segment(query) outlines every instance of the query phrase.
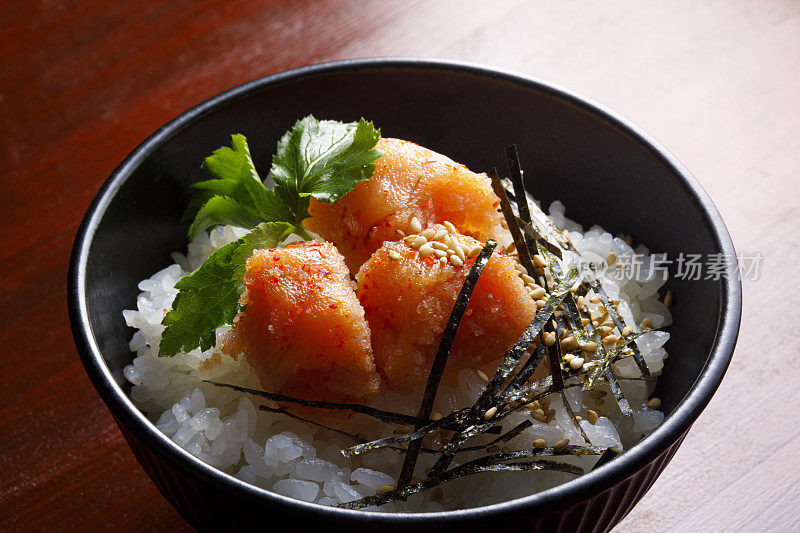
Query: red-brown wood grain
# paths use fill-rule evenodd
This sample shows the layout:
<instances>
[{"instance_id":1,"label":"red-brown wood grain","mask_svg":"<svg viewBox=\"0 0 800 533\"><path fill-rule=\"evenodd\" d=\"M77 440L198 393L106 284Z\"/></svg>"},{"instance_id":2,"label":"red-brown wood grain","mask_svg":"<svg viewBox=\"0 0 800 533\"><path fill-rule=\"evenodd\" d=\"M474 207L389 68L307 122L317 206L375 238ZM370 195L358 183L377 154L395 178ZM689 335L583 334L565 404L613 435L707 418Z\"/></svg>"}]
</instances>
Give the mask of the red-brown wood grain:
<instances>
[{"instance_id":1,"label":"red-brown wood grain","mask_svg":"<svg viewBox=\"0 0 800 533\"><path fill-rule=\"evenodd\" d=\"M800 248L800 4L794 1L558 3L515 0L502 2L454 1L212 1L10 0L0 4L0 224L4 230L0 250L0 452L0 529L189 529L142 472L83 371L70 336L65 304L67 257L81 216L102 181L130 150L165 121L218 92L257 77L306 64L351 57L402 55L456 58L517 70L576 90L627 116L670 148L698 177L718 206L740 251L765 254L760 278L744 282L744 312L739 347L722 388L654 487L619 527L618 531L798 530L800 515L795 503L800 495L800 431L796 422L798 335L792 327L791 304L778 301L796 285Z\"/></svg>"}]
</instances>

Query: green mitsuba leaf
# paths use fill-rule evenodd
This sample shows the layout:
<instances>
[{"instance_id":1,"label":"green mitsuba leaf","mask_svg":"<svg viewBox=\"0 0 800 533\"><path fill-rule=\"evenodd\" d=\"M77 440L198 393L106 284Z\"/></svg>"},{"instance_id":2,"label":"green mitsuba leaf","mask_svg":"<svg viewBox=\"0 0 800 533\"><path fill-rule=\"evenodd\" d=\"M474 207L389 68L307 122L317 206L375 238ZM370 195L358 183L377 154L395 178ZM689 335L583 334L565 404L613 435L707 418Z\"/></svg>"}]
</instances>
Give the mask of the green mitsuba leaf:
<instances>
[{"instance_id":1,"label":"green mitsuba leaf","mask_svg":"<svg viewBox=\"0 0 800 533\"><path fill-rule=\"evenodd\" d=\"M375 128L373 124L363 119L356 123L344 123L327 120L318 121L310 115L298 121L280 140L272 162L271 174L276 184L275 191L291 208L298 223L309 215L307 209L310 196L324 203L333 203L351 191L356 184L371 177L375 169L374 162L382 154L374 148L380 137L380 130Z\"/></svg>"},{"instance_id":2,"label":"green mitsuba leaf","mask_svg":"<svg viewBox=\"0 0 800 533\"><path fill-rule=\"evenodd\" d=\"M243 281L246 262L255 249L274 248L295 230L294 226L287 223L261 223L245 236L216 250L199 268L175 283L179 292L173 303L172 310L167 313L162 321L165 328L159 348L159 356L172 356L178 353L186 353L198 347L205 351L216 343L215 329L231 323L239 310L239 299L244 290Z\"/></svg>"},{"instance_id":3,"label":"green mitsuba leaf","mask_svg":"<svg viewBox=\"0 0 800 533\"><path fill-rule=\"evenodd\" d=\"M202 231L219 224L232 224L249 229L261 222L288 221L292 220L292 215L285 203L271 190L264 186L254 166L247 142L243 134L232 135L231 147L223 147L218 149L204 161L203 168L216 179L198 182L192 186L202 190L191 203L186 215L195 217L189 231L189 237L193 238Z\"/></svg>"},{"instance_id":4,"label":"green mitsuba leaf","mask_svg":"<svg viewBox=\"0 0 800 533\"><path fill-rule=\"evenodd\" d=\"M309 216L308 209L311 196L325 203L333 203L348 193L360 181L370 178L374 172L374 161L382 154L374 148L380 137L380 131L363 119L356 123L317 120L311 115L297 122L280 140L277 153L273 158L271 171L275 181L275 191L265 187L255 168L245 137L239 134L231 136L231 146L219 148L203 162L203 167L213 178L193 185L198 191L191 201L183 220L192 220L188 237L193 238L203 231L219 224L228 224L253 230L242 238L218 249L196 270L179 281L175 286L179 291L172 308L161 321L165 327L158 356L170 356L198 348L206 350L216 343L215 330L233 321L240 308L239 299L243 292L246 262L255 249L275 247L292 233L311 239L301 222Z\"/></svg>"}]
</instances>

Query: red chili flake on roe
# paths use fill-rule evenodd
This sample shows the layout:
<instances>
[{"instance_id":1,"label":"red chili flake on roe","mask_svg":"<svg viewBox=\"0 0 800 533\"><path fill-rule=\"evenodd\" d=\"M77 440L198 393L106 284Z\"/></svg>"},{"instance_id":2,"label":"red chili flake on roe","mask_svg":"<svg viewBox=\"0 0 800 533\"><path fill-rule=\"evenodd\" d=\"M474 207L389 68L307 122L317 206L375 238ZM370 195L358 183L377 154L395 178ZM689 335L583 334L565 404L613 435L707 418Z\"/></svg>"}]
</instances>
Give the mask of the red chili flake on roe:
<instances>
[{"instance_id":1,"label":"red chili flake on roe","mask_svg":"<svg viewBox=\"0 0 800 533\"><path fill-rule=\"evenodd\" d=\"M245 354L265 390L315 400L366 403L377 393L380 379L375 367L371 344L370 329L354 290L355 286L343 258L331 243L295 243L273 253L258 249L247 262L243 300L248 302L224 343L224 351L232 355ZM279 257L280 275L275 275L275 256ZM316 383L313 391L309 391L308 383ZM300 407L288 407L301 412Z\"/></svg>"}]
</instances>

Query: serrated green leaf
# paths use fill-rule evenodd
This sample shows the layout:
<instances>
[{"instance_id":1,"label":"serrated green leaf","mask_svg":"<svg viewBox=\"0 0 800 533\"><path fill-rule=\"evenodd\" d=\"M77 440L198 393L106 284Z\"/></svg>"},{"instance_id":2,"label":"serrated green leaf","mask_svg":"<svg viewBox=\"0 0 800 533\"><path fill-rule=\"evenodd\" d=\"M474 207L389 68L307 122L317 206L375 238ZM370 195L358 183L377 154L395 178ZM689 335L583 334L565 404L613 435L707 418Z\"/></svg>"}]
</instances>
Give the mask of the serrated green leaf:
<instances>
[{"instance_id":1,"label":"serrated green leaf","mask_svg":"<svg viewBox=\"0 0 800 533\"><path fill-rule=\"evenodd\" d=\"M375 169L374 162L382 154L374 148L380 137L380 130L362 118L358 123L345 123L327 120L319 121L310 115L298 121L279 141L277 151L273 158L271 173L276 184L275 191L293 210L297 223L307 216L308 197L313 197L322 202L333 203L351 191L356 184L371 177Z\"/></svg>"},{"instance_id":2,"label":"serrated green leaf","mask_svg":"<svg viewBox=\"0 0 800 533\"><path fill-rule=\"evenodd\" d=\"M191 202L186 215L192 214L196 217L189 231L189 237L194 238L199 232L219 224L231 224L250 229L260 222L285 221L292 221L292 215L285 203L271 190L264 186L255 168L245 137L239 134L232 135L231 146L218 149L204 161L203 168L216 179L194 183L193 187L203 190L198 195L202 200ZM229 201L218 201L210 206L211 201L224 196Z\"/></svg>"},{"instance_id":3,"label":"serrated green leaf","mask_svg":"<svg viewBox=\"0 0 800 533\"><path fill-rule=\"evenodd\" d=\"M175 287L180 290L173 303L172 310L167 313L162 321L165 328L159 348L159 356L172 356L178 353L186 353L198 347L205 351L216 343L215 332L217 328L231 323L239 310L239 298L243 291L243 280L246 262L256 248L274 248L296 229L289 223L261 223L245 236L216 250L197 270L178 281Z\"/></svg>"},{"instance_id":4,"label":"serrated green leaf","mask_svg":"<svg viewBox=\"0 0 800 533\"><path fill-rule=\"evenodd\" d=\"M197 213L193 222L189 229L189 237L193 238L202 231L208 228L221 224L227 224L245 228L251 228L262 222L259 218L252 214L235 200L227 196L214 196L207 201L200 209Z\"/></svg>"}]
</instances>

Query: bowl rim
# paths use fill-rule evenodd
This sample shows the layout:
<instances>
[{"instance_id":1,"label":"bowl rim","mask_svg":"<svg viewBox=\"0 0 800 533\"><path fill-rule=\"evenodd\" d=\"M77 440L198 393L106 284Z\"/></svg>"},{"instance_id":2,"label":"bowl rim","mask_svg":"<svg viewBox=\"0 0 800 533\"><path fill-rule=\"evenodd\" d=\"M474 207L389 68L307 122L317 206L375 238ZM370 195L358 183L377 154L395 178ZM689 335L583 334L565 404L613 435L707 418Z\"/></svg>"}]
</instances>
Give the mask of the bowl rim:
<instances>
[{"instance_id":1,"label":"bowl rim","mask_svg":"<svg viewBox=\"0 0 800 533\"><path fill-rule=\"evenodd\" d=\"M654 460L683 436L708 403L721 382L732 357L739 331L741 312L741 284L736 266L730 264L720 287L721 312L709 358L690 391L657 429L613 461L561 485L517 499L482 507L427 513L381 513L334 508L292 499L248 484L203 462L180 447L158 430L138 409L113 378L91 330L85 294L86 270L92 239L113 196L134 170L155 149L185 127L209 113L237 100L277 85L332 74L368 70L404 70L449 72L499 80L556 98L583 111L632 139L676 177L696 206L719 252L735 256L735 249L722 218L706 192L680 161L649 135L626 119L592 100L540 79L511 71L467 62L427 58L382 57L342 60L305 66L261 77L223 92L191 108L158 129L134 149L106 179L89 206L77 232L70 259L68 277L68 310L74 341L87 373L97 391L119 424L131 431L151 452L186 474L199 477L226 490L251 499L265 499L299 512L319 514L322 519L349 520L355 524L414 525L433 520L441 524L493 518L506 513L538 513L542 516L570 499L577 503L618 484Z\"/></svg>"}]
</instances>

